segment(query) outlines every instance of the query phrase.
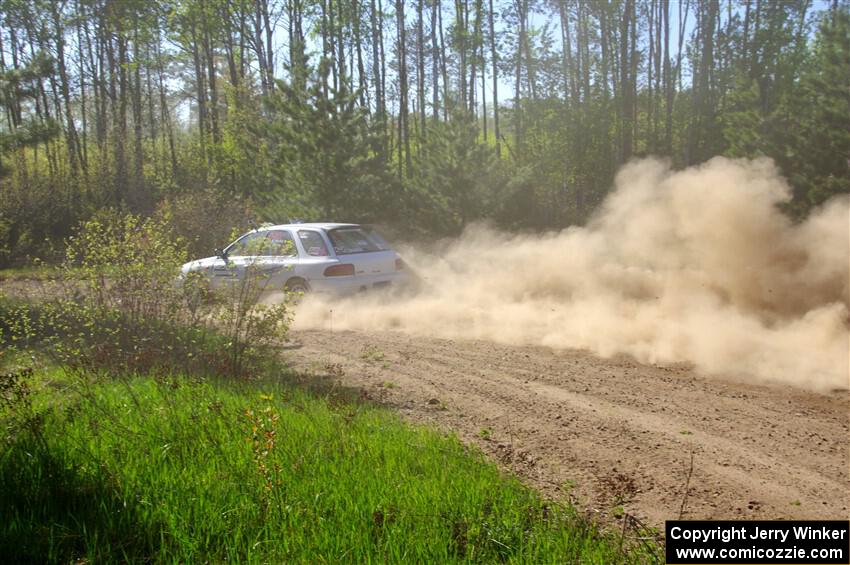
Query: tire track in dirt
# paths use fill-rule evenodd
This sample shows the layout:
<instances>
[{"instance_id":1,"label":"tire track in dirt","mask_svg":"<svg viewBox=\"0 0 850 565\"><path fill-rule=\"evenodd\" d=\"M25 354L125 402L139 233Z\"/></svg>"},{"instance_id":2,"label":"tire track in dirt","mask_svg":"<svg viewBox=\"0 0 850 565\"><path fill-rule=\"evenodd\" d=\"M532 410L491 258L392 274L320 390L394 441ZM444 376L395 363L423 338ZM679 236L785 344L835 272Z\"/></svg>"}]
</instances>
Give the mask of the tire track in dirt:
<instances>
[{"instance_id":1,"label":"tire track in dirt","mask_svg":"<svg viewBox=\"0 0 850 565\"><path fill-rule=\"evenodd\" d=\"M543 347L507 346L484 341L465 341L415 337L397 332L330 332L302 330L291 334L296 346L287 353L294 367L319 375L330 374L339 384L360 389L365 395L393 407L408 421L435 425L477 445L503 465L552 497L571 497L583 508L604 518L629 513L655 526L679 515L692 453L694 463L684 514L688 518L845 518L850 516L850 396L847 391L818 394L783 386L757 385L700 376L686 366L645 366L625 357L602 359L582 351L551 350Z\"/></svg>"}]
</instances>

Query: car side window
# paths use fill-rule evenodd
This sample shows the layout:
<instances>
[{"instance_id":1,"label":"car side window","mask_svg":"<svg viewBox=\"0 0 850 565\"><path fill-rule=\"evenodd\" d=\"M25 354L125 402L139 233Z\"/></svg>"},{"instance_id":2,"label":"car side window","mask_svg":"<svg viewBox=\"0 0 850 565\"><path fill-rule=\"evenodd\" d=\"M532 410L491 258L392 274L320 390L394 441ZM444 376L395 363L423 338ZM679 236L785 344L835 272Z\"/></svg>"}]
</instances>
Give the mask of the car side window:
<instances>
[{"instance_id":1,"label":"car side window","mask_svg":"<svg viewBox=\"0 0 850 565\"><path fill-rule=\"evenodd\" d=\"M266 238L266 232L253 232L245 235L232 244L227 250L228 256L248 256L259 255Z\"/></svg>"},{"instance_id":2,"label":"car side window","mask_svg":"<svg viewBox=\"0 0 850 565\"><path fill-rule=\"evenodd\" d=\"M298 236L304 249L309 256L328 256L329 254L327 247L322 237L318 232L310 230L298 230Z\"/></svg>"},{"instance_id":3,"label":"car side window","mask_svg":"<svg viewBox=\"0 0 850 565\"><path fill-rule=\"evenodd\" d=\"M329 237L337 255L342 255L373 252L380 251L386 249L386 244L379 237L370 237L365 230L358 228L338 228L328 232Z\"/></svg>"},{"instance_id":4,"label":"car side window","mask_svg":"<svg viewBox=\"0 0 850 565\"><path fill-rule=\"evenodd\" d=\"M291 257L297 255L294 241L291 234L285 230L271 230L267 232L268 241L263 255Z\"/></svg>"}]
</instances>

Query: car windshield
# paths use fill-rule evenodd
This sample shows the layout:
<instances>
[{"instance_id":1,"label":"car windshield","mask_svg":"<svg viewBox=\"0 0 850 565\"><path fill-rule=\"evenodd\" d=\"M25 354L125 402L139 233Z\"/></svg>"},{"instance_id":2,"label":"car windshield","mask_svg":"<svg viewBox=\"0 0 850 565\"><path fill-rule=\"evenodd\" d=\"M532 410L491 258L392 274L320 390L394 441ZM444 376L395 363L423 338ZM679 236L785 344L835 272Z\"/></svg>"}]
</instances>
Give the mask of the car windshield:
<instances>
[{"instance_id":1,"label":"car windshield","mask_svg":"<svg viewBox=\"0 0 850 565\"><path fill-rule=\"evenodd\" d=\"M328 231L329 237L337 255L352 254L382 251L390 248L377 232L368 228L362 227L351 228L339 228Z\"/></svg>"}]
</instances>

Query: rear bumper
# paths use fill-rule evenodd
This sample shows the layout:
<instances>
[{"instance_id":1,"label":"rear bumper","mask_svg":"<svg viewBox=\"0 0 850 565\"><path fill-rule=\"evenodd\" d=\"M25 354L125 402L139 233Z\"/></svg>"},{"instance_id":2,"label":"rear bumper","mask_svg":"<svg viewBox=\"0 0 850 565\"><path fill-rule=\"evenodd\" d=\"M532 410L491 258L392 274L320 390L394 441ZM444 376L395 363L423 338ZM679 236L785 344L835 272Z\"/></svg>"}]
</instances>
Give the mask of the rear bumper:
<instances>
[{"instance_id":1,"label":"rear bumper","mask_svg":"<svg viewBox=\"0 0 850 565\"><path fill-rule=\"evenodd\" d=\"M412 278L406 271L399 271L394 273L378 275L364 276L362 275L318 278L307 280L312 292L325 294L346 295L369 290L386 289L404 286L410 282Z\"/></svg>"}]
</instances>

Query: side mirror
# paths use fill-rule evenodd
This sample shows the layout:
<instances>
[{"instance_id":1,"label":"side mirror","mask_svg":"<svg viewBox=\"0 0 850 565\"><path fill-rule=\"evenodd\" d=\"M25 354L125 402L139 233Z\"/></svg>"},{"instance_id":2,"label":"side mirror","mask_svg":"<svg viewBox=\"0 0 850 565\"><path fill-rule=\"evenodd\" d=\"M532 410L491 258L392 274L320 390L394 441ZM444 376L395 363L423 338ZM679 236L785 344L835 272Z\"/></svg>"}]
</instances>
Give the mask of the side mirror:
<instances>
[{"instance_id":1,"label":"side mirror","mask_svg":"<svg viewBox=\"0 0 850 565\"><path fill-rule=\"evenodd\" d=\"M214 252L216 256L225 260L227 260L227 254L224 250L220 248L215 248Z\"/></svg>"}]
</instances>

